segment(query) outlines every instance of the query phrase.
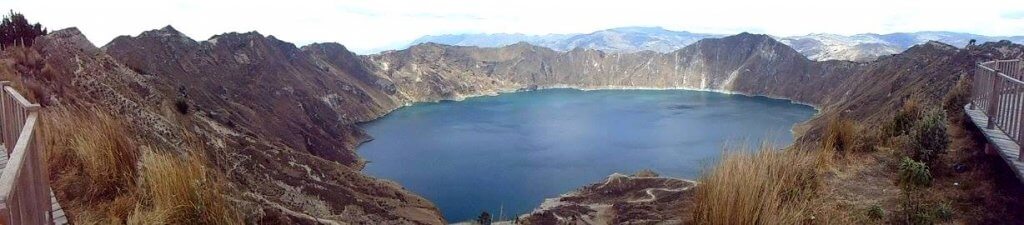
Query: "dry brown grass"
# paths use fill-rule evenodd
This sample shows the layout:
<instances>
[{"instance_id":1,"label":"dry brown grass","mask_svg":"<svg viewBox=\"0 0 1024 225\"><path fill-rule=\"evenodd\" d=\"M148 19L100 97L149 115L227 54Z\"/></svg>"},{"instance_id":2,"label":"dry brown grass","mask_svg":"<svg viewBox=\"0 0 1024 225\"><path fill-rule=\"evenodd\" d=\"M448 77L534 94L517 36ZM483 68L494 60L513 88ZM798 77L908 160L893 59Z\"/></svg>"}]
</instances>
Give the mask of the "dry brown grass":
<instances>
[{"instance_id":1,"label":"dry brown grass","mask_svg":"<svg viewBox=\"0 0 1024 225\"><path fill-rule=\"evenodd\" d=\"M206 167L207 161L197 148L188 148L185 159L168 151L149 150L138 143L139 138L133 136L131 130L115 117L104 112L85 108L73 108L51 107L44 111L42 129L48 150L47 157L54 190L76 223L89 224L240 224L240 218L223 194L222 179L217 172Z\"/></svg>"},{"instance_id":2,"label":"dry brown grass","mask_svg":"<svg viewBox=\"0 0 1024 225\"><path fill-rule=\"evenodd\" d=\"M38 52L32 48L20 47L10 47L0 53L0 80L7 81L11 81L10 86L17 90L31 101L47 106L53 103L50 97L54 95L54 91L50 88L57 86L57 72L55 68L48 64Z\"/></svg>"},{"instance_id":3,"label":"dry brown grass","mask_svg":"<svg viewBox=\"0 0 1024 225\"><path fill-rule=\"evenodd\" d=\"M842 117L834 117L830 120L822 141L822 149L837 152L841 154L847 154L855 149L857 130L852 121Z\"/></svg>"},{"instance_id":4,"label":"dry brown grass","mask_svg":"<svg viewBox=\"0 0 1024 225\"><path fill-rule=\"evenodd\" d=\"M148 152L144 155L141 182L140 203L128 220L129 224L240 224L241 219L222 193L224 188L218 181L218 177L204 165L205 159L196 153L189 153L186 159L173 155Z\"/></svg>"},{"instance_id":5,"label":"dry brown grass","mask_svg":"<svg viewBox=\"0 0 1024 225\"><path fill-rule=\"evenodd\" d=\"M695 208L692 219L700 224L800 224L812 218L812 200L819 185L820 151L809 151L792 149L780 150L762 147L760 151L755 152L743 151L733 151L725 153L718 164L700 178L695 194Z\"/></svg>"},{"instance_id":6,"label":"dry brown grass","mask_svg":"<svg viewBox=\"0 0 1024 225\"><path fill-rule=\"evenodd\" d=\"M958 115L964 113L963 108L969 101L971 93L971 89L972 82L969 76L961 76L954 87L943 97L942 106L948 115ZM958 116L951 116L951 119L958 119ZM959 122L958 120L953 122Z\"/></svg>"},{"instance_id":7,"label":"dry brown grass","mask_svg":"<svg viewBox=\"0 0 1024 225\"><path fill-rule=\"evenodd\" d=\"M112 199L117 196L122 195L135 189L137 173L136 167L139 157L139 149L133 138L122 123L109 114L83 108L70 109L60 108L54 108L44 111L42 129L49 152L47 156L53 173L66 173L73 169L76 175L67 179L78 179L73 182L56 182L60 184L88 184L88 188L78 193L78 197L91 200L98 199Z\"/></svg>"}]
</instances>

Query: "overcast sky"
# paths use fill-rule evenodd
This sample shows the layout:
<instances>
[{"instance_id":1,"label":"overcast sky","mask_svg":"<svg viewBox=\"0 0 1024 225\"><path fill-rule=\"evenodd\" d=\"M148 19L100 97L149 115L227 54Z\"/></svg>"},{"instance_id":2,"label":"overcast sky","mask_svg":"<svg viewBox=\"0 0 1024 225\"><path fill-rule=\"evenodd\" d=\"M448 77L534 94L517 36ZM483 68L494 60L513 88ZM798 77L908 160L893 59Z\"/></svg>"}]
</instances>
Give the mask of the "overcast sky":
<instances>
[{"instance_id":1,"label":"overcast sky","mask_svg":"<svg viewBox=\"0 0 1024 225\"><path fill-rule=\"evenodd\" d=\"M1024 35L1024 0L978 0L964 1L930 0L854 0L836 1L814 0L733 0L671 1L635 0L605 1L581 0L516 0L502 1L480 0L418 0L398 1L376 0L283 0L274 1L252 0L176 0L154 1L128 0L0 0L0 9L22 11L31 21L38 21L51 28L77 27L99 47L119 35L133 35L170 24L194 39L204 40L215 34L233 31L244 32L253 30L301 45L316 42L339 42L358 52L362 52L401 45L423 35L461 33L514 33L537 34L560 33L584 33L602 29L625 26L660 26L670 30L730 34L744 31L784 36L814 33L836 33L840 34L904 32L937 30L967 32L988 35Z\"/></svg>"}]
</instances>

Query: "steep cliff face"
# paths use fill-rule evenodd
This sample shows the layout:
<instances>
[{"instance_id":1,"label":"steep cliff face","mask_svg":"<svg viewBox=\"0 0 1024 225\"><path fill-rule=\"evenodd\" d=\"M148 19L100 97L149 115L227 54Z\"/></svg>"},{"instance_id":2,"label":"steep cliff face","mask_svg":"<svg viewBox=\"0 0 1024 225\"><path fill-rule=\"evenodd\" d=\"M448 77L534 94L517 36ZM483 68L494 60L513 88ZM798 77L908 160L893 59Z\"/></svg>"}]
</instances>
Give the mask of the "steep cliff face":
<instances>
[{"instance_id":1,"label":"steep cliff face","mask_svg":"<svg viewBox=\"0 0 1024 225\"><path fill-rule=\"evenodd\" d=\"M815 62L807 59L789 47L767 36L744 33L719 39L706 39L671 53L640 52L631 54L615 53L579 49L568 52L559 52L526 44L519 44L501 48L456 47L433 44L418 45L406 50L388 52L367 57L379 66L381 75L390 79L398 86L403 99L417 101L456 96L475 95L533 87L622 88L679 88L726 91L786 98L819 104L833 85L823 84L838 82L862 68L860 64L848 62Z\"/></svg>"},{"instance_id":2,"label":"steep cliff face","mask_svg":"<svg viewBox=\"0 0 1024 225\"><path fill-rule=\"evenodd\" d=\"M197 141L210 157L214 167L230 180L230 196L251 223L314 223L331 220L358 223L405 223L440 224L444 222L436 208L426 200L407 191L396 184L362 175L359 171L360 164L350 149L366 137L350 122L369 119L394 106L368 77L351 76L358 68L339 69L325 63L318 67L315 60L290 44L253 33L218 35L216 43L192 41L169 28L145 33L135 38L121 38L102 50L92 45L78 30L71 28L40 38L35 47L57 74L48 83L53 92L50 97L61 104L77 104L114 113L131 125L141 142L153 148L174 150L189 147L186 138ZM175 106L178 101L186 101L189 110L184 114ZM57 189L59 200L76 194Z\"/></svg>"},{"instance_id":3,"label":"steep cliff face","mask_svg":"<svg viewBox=\"0 0 1024 225\"><path fill-rule=\"evenodd\" d=\"M368 137L352 126L353 122L369 120L396 106L387 95L389 83L376 78L355 56L339 45L313 45L306 48L326 60L321 60L289 43L255 33L231 33L215 36L208 41L197 42L168 26L159 30L147 31L136 37L121 36L103 47L104 51L139 73L153 75L176 85L186 100L196 108L208 111L216 122L245 128L250 132L285 144L289 147L348 165L358 164L353 152L355 145Z\"/></svg>"}]
</instances>

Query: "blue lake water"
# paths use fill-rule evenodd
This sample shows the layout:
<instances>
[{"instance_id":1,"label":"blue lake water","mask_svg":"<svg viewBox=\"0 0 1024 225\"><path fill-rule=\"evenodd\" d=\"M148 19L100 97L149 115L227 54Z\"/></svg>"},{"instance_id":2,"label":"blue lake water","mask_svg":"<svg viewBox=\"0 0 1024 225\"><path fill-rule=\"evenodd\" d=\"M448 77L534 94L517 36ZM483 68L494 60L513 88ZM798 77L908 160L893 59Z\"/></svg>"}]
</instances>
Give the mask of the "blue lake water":
<instances>
[{"instance_id":1,"label":"blue lake water","mask_svg":"<svg viewBox=\"0 0 1024 225\"><path fill-rule=\"evenodd\" d=\"M808 119L816 112L813 108L783 100L706 92L678 90L618 90L584 91L568 89L552 89L473 98L457 102L423 103L399 109L382 118L362 125L375 139L359 147L359 155L371 161L364 170L370 175L395 181L435 203L450 223L474 219L485 210L496 216L503 205L505 215L528 213L546 198L554 197L588 184L598 182L612 173L631 173L643 169L651 169L665 176L693 179L698 177L702 169L715 162L724 146L755 145L766 140L781 146L792 142L791 128L795 124Z\"/></svg>"}]
</instances>

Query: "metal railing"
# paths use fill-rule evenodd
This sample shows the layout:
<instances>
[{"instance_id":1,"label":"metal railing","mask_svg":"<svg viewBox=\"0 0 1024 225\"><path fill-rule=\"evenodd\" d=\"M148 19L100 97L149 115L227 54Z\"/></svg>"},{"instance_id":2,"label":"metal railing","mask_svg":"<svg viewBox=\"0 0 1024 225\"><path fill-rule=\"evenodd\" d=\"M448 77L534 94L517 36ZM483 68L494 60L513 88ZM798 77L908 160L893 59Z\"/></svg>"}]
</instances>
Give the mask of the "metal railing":
<instances>
[{"instance_id":1,"label":"metal railing","mask_svg":"<svg viewBox=\"0 0 1024 225\"><path fill-rule=\"evenodd\" d=\"M1024 142L1024 108L1024 70L1024 63L1019 59L1012 60L999 60L980 63L976 66L973 79L970 109L983 110L988 118L987 129L999 129L1021 147ZM1022 154L1019 159L1024 161L1024 154Z\"/></svg>"},{"instance_id":2,"label":"metal railing","mask_svg":"<svg viewBox=\"0 0 1024 225\"><path fill-rule=\"evenodd\" d=\"M7 224L53 224L52 218L49 182L43 152L44 150L36 130L39 117L38 109L41 107L37 104L31 103L6 82L0 82L0 88L2 92L0 96L0 134L8 159L7 163L0 175L0 222Z\"/></svg>"}]
</instances>

